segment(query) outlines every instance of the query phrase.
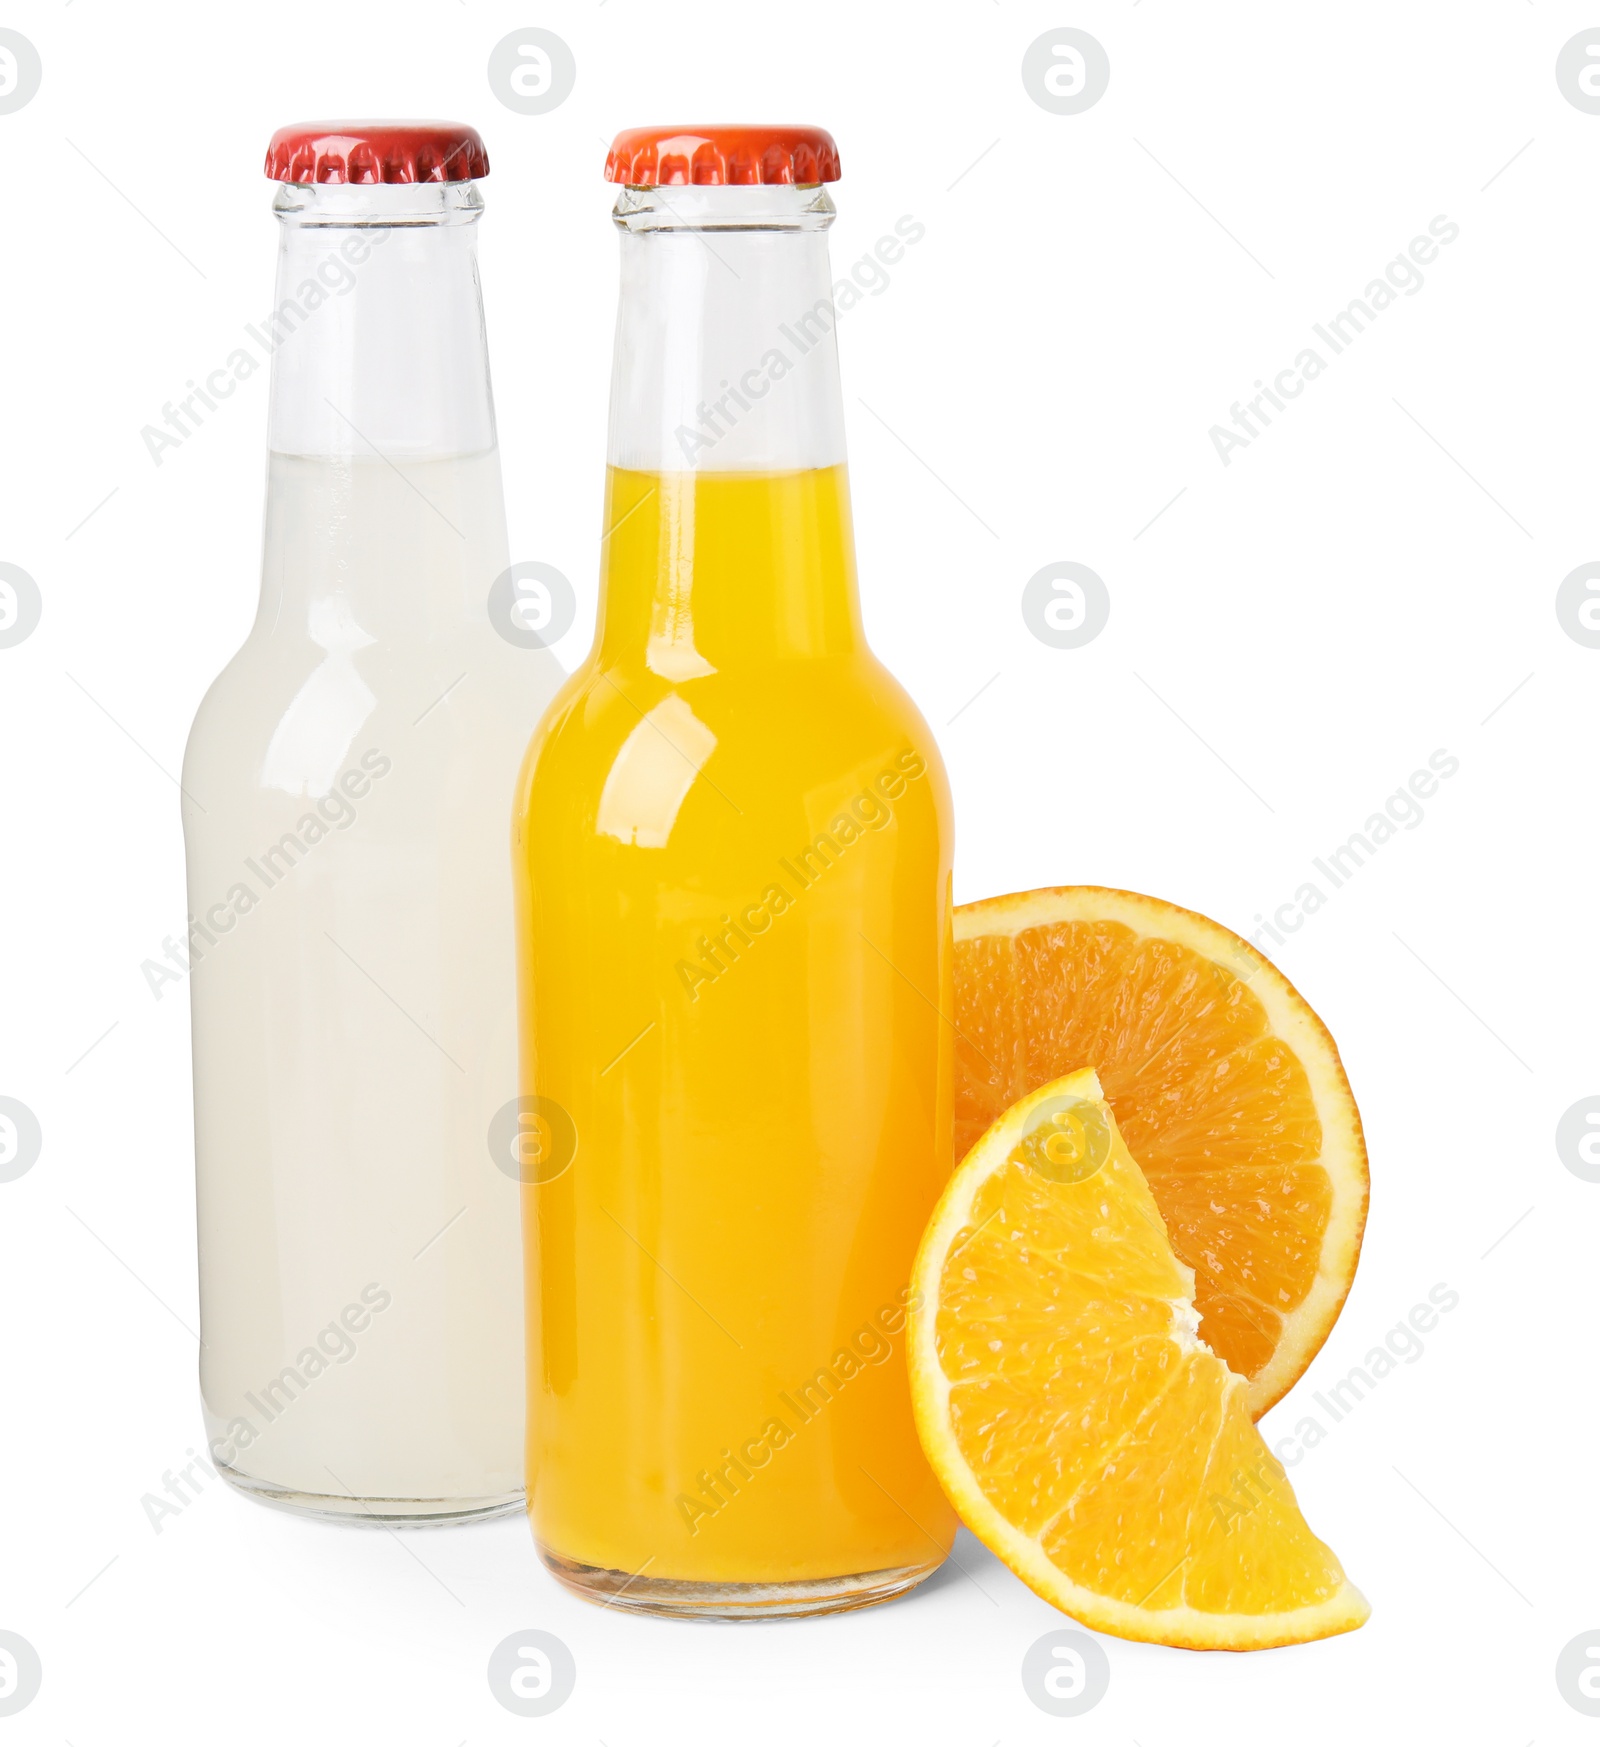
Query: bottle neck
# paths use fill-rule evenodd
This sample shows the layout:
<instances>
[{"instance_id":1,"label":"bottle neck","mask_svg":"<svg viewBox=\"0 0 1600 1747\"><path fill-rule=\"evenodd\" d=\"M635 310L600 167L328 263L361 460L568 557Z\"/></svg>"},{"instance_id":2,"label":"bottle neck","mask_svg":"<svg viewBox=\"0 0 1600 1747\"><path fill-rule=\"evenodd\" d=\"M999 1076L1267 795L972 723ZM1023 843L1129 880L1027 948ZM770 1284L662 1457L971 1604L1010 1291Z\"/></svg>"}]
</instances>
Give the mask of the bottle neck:
<instances>
[{"instance_id":1,"label":"bottle neck","mask_svg":"<svg viewBox=\"0 0 1600 1747\"><path fill-rule=\"evenodd\" d=\"M273 313L259 327L274 343L262 590L256 626L263 635L305 638L327 651L326 696L359 696L352 663L355 652L376 641L398 648L438 649L482 622L491 580L507 565L505 521L475 249L475 225L483 204L473 183L454 184L282 186L274 206L283 226Z\"/></svg>"},{"instance_id":2,"label":"bottle neck","mask_svg":"<svg viewBox=\"0 0 1600 1747\"><path fill-rule=\"evenodd\" d=\"M601 665L648 669L674 684L731 669L777 661L853 654L863 647L846 470L840 465L770 472L609 470L597 644Z\"/></svg>"},{"instance_id":3,"label":"bottle neck","mask_svg":"<svg viewBox=\"0 0 1600 1747\"><path fill-rule=\"evenodd\" d=\"M612 215L621 233L621 285L615 346L608 456L612 466L651 472L781 471L842 465L845 454L827 233L836 211L823 188L758 186L625 189Z\"/></svg>"},{"instance_id":4,"label":"bottle neck","mask_svg":"<svg viewBox=\"0 0 1600 1747\"><path fill-rule=\"evenodd\" d=\"M475 183L368 186L282 185L274 205L282 231L273 311L259 326L273 353L269 446L276 453L340 460L368 457L393 463L479 454L495 448L495 427L476 255L475 225L483 204Z\"/></svg>"},{"instance_id":5,"label":"bottle neck","mask_svg":"<svg viewBox=\"0 0 1600 1747\"><path fill-rule=\"evenodd\" d=\"M827 235L835 209L820 187L625 189L613 215L621 233L622 267L612 389L598 647L604 665L642 665L675 683L754 662L851 653L861 644Z\"/></svg>"}]
</instances>

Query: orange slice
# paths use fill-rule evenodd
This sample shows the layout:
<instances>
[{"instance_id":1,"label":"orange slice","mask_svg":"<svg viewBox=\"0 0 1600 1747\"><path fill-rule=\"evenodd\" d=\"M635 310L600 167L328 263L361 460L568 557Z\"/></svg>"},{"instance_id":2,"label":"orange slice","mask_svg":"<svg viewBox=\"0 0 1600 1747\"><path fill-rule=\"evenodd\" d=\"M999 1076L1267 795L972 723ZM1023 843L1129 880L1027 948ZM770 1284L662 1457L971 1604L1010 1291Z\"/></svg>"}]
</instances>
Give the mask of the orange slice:
<instances>
[{"instance_id":1,"label":"orange slice","mask_svg":"<svg viewBox=\"0 0 1600 1747\"><path fill-rule=\"evenodd\" d=\"M1306 1527L1285 1474L1250 1421L1247 1386L1197 1338L1192 1275L1173 1255L1157 1203L1119 1133L1094 1073L1084 1071L1047 1084L1009 1109L969 1152L934 1212L914 1265L909 1351L917 1429L936 1474L966 1525L1039 1595L1092 1628L1120 1636L1191 1648L1247 1649L1307 1641L1355 1628L1370 1611L1329 1549Z\"/></svg>"},{"instance_id":2,"label":"orange slice","mask_svg":"<svg viewBox=\"0 0 1600 1747\"><path fill-rule=\"evenodd\" d=\"M1157 899L1097 887L1065 887L990 899L956 910L956 1145L959 1158L1003 1111L1029 1091L1075 1069L1092 1066L1156 1198L1179 1259L1194 1271L1202 1339L1248 1384L1252 1414L1258 1417L1290 1388L1319 1350L1345 1301L1359 1254L1368 1196L1367 1160L1360 1118L1333 1040L1309 1006L1276 968L1236 934L1201 916Z\"/></svg>"}]
</instances>

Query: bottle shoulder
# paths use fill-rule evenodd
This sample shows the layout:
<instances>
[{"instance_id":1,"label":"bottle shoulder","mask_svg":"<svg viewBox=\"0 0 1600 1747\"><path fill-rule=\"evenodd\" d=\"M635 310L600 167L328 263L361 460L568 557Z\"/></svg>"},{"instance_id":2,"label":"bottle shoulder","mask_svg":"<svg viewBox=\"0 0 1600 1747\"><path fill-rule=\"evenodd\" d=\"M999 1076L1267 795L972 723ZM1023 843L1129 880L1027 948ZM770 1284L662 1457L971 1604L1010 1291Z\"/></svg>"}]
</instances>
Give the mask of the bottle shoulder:
<instances>
[{"instance_id":1,"label":"bottle shoulder","mask_svg":"<svg viewBox=\"0 0 1600 1747\"><path fill-rule=\"evenodd\" d=\"M573 673L547 709L529 751L534 763L615 747L645 720L695 720L728 748L813 744L821 756L850 755L902 738L936 754L930 729L905 690L871 654L779 661L674 679L645 668L602 663L592 656Z\"/></svg>"},{"instance_id":2,"label":"bottle shoulder","mask_svg":"<svg viewBox=\"0 0 1600 1747\"><path fill-rule=\"evenodd\" d=\"M195 712L184 755L184 789L195 796L318 793L355 755L375 747L425 788L470 781L475 763L516 761L562 677L559 665L547 650L514 648L487 631L482 638L331 651L252 634L208 687Z\"/></svg>"},{"instance_id":3,"label":"bottle shoulder","mask_svg":"<svg viewBox=\"0 0 1600 1747\"><path fill-rule=\"evenodd\" d=\"M933 734L903 687L868 653L785 661L671 681L645 669L608 666L591 657L566 683L532 737L518 786L517 817L584 833L624 797L694 782L735 814L811 809L915 769L913 810L928 809L941 828L950 822L949 787Z\"/></svg>"}]
</instances>

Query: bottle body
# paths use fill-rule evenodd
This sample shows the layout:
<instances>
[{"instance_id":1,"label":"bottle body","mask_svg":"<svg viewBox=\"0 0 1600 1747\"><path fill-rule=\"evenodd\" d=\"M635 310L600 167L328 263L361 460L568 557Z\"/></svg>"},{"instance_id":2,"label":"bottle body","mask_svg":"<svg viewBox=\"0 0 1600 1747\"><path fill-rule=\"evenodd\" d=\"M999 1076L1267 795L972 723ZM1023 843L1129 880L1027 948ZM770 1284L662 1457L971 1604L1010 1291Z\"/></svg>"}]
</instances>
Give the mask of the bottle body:
<instances>
[{"instance_id":1,"label":"bottle body","mask_svg":"<svg viewBox=\"0 0 1600 1747\"><path fill-rule=\"evenodd\" d=\"M954 1520L920 1451L911 1416L902 1338L917 1238L950 1169L950 797L930 731L860 635L846 477L833 408L796 414L807 440L769 445L770 467L747 428L738 467L650 466L650 445L614 404L599 638L533 738L519 788L516 839L524 1092L559 1103L577 1135L571 1164L523 1190L529 1302L529 1496L535 1539L551 1568L581 1593L652 1611L735 1614L826 1611L896 1594L933 1570L948 1550ZM764 270L733 245L745 296ZM630 344L626 258L618 369Z\"/></svg>"},{"instance_id":2,"label":"bottle body","mask_svg":"<svg viewBox=\"0 0 1600 1747\"><path fill-rule=\"evenodd\" d=\"M484 607L490 584L507 566L504 510L468 243L436 233L425 213L462 216L437 189L421 205L388 188L394 226L344 311L313 314L276 359L261 604L252 633L200 706L185 762L202 1326L201 1390L213 1459L234 1484L275 1504L358 1521L437 1522L515 1508L521 1498L522 1364L515 1182L492 1162L486 1139L494 1113L515 1096L514 1014L503 810L529 724L553 690L554 660L500 639ZM439 369L434 407L383 382L382 335L432 324L439 336L432 363L479 348L484 406L463 410ZM343 222L315 235L301 213L290 218L278 304L342 235L375 233L355 190L340 190ZM373 440L343 439L321 396ZM370 355L349 356L356 329Z\"/></svg>"}]
</instances>

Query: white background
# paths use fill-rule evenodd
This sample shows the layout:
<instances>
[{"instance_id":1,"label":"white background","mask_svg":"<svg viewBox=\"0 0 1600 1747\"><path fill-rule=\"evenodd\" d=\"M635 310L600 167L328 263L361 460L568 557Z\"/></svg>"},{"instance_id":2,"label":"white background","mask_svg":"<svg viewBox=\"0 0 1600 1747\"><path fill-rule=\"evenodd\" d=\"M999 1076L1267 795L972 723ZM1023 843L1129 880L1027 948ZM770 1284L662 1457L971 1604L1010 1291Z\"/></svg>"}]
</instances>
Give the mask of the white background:
<instances>
[{"instance_id":1,"label":"white background","mask_svg":"<svg viewBox=\"0 0 1600 1747\"><path fill-rule=\"evenodd\" d=\"M1563 634L1553 606L1560 578L1594 557L1600 124L1557 91L1557 50L1600 11L1561 0L1297 7L1146 0L828 6L470 3L194 7L33 0L5 8L44 60L40 95L0 123L5 209L1 556L35 577L45 604L37 633L0 656L4 899L0 1088L38 1113L43 1157L0 1193L0 1624L38 1647L45 1685L0 1742L732 1742L1339 1741L1438 1733L1485 1744L1592 1740L1553 1680L1559 1648L1597 1627L1593 1277L1600 1190L1563 1169L1552 1138L1561 1112L1597 1091L1593 893L1599 655ZM539 1568L522 1521L405 1537L301 1523L210 1487L157 1535L140 1502L199 1445L187 999L153 1000L138 967L184 925L176 771L194 706L251 621L259 564L266 372L156 468L138 435L269 308L276 238L260 156L274 126L307 117L423 114L476 122L492 154L482 252L514 557L556 564L579 590L578 625L557 652L573 666L592 620L617 253L600 164L617 127L660 120L797 119L827 124L842 146L836 273L910 212L928 234L840 329L865 614L873 642L936 727L957 794L959 899L1049 883L1105 882L1180 900L1248 934L1439 747L1460 772L1275 955L1337 1037L1367 1124L1374 1188L1364 1258L1343 1318L1313 1370L1266 1424L1278 1438L1439 1281L1461 1297L1425 1344L1290 1471L1306 1513L1374 1605L1354 1636L1240 1658L1105 1642L1110 1692L1078 1722L1045 1717L1019 1683L1024 1650L1061 1620L964 1535L953 1567L900 1605L824 1621L733 1628L636 1620L573 1601ZM1255 442L1222 465L1207 434L1442 213L1461 235ZM507 1714L484 1678L491 1648L524 1626L558 1633L578 1661L573 1699L538 1723ZM1026 45L1063 23L1092 31L1110 54L1110 91L1086 114L1054 116L1028 99L1019 72ZM487 86L492 45L529 23L558 31L577 56L576 92L548 116L513 115ZM1025 580L1064 558L1094 567L1113 603L1107 631L1074 652L1041 646L1018 610Z\"/></svg>"}]
</instances>

